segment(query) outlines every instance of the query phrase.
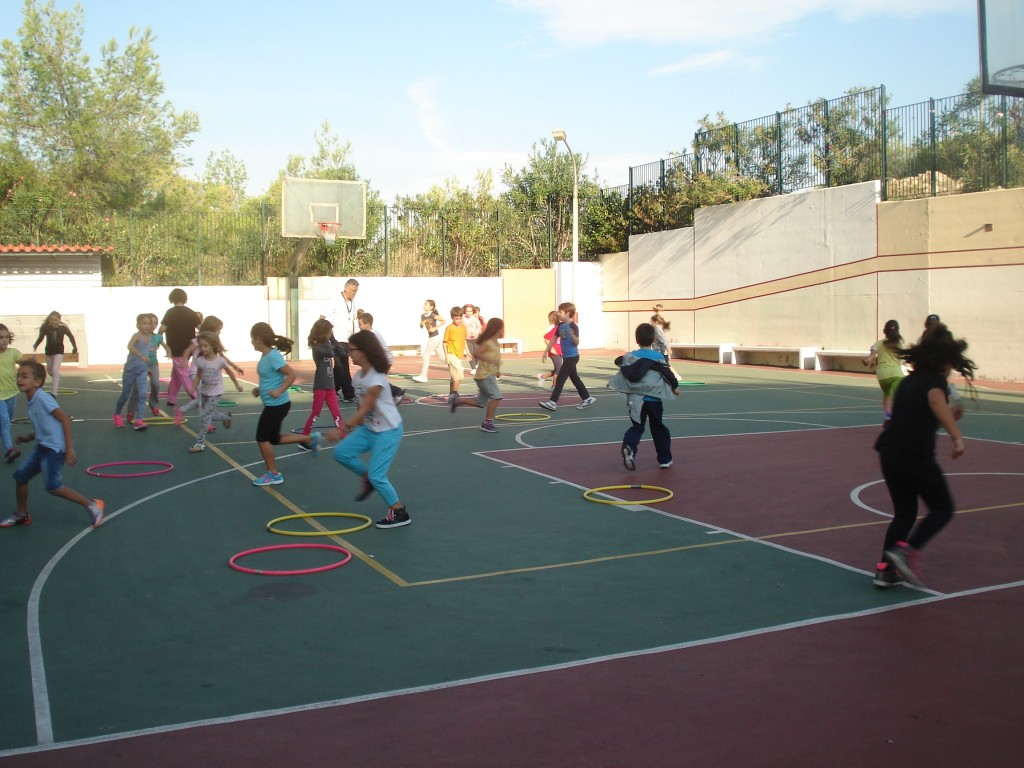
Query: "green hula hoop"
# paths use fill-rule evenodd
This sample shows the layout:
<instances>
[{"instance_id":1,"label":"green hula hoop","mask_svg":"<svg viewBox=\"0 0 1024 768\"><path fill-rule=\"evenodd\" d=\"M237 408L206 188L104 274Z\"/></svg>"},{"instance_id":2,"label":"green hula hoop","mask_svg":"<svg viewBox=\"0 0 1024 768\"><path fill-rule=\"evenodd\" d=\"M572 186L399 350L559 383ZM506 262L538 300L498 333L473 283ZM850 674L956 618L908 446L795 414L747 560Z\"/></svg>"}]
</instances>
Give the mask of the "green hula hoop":
<instances>
[{"instance_id":1,"label":"green hula hoop","mask_svg":"<svg viewBox=\"0 0 1024 768\"><path fill-rule=\"evenodd\" d=\"M357 532L368 528L373 522L371 518L361 514L338 512L318 512L316 513L305 513L288 515L276 518L268 522L265 527L270 532L277 534L289 536L306 537L341 535ZM277 523L289 520L315 518L320 517L345 517L365 521L360 525L350 528L331 531L318 531L304 532L283 530L273 527Z\"/></svg>"},{"instance_id":2,"label":"green hula hoop","mask_svg":"<svg viewBox=\"0 0 1024 768\"><path fill-rule=\"evenodd\" d=\"M551 418L549 414L522 412L520 413L514 413L496 414L495 419L516 423L526 423L543 421Z\"/></svg>"},{"instance_id":3,"label":"green hula hoop","mask_svg":"<svg viewBox=\"0 0 1024 768\"><path fill-rule=\"evenodd\" d=\"M669 500L674 497L674 493L669 489L659 486L634 484L632 485L615 485L588 489L583 494L584 499L598 504L619 505L652 504ZM617 500L605 500L594 498L590 494L607 491L618 490L621 489L639 489L660 491L667 494L661 497L645 500L631 500L627 501Z\"/></svg>"},{"instance_id":4,"label":"green hula hoop","mask_svg":"<svg viewBox=\"0 0 1024 768\"><path fill-rule=\"evenodd\" d=\"M235 401L227 400L222 400L218 402L218 407L222 408L235 407L239 404Z\"/></svg>"}]
</instances>

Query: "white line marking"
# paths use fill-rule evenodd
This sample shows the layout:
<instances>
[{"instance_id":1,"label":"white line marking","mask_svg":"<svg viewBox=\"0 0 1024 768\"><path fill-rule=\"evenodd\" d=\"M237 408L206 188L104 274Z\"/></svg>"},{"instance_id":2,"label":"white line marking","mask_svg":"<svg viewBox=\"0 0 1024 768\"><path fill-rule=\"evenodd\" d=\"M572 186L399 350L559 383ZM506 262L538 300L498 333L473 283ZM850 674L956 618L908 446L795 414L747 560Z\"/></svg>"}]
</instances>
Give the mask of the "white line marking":
<instances>
[{"instance_id":1,"label":"white line marking","mask_svg":"<svg viewBox=\"0 0 1024 768\"><path fill-rule=\"evenodd\" d=\"M90 745L143 736L164 734L193 728L234 723L375 701L409 695L444 690L562 670L584 667L607 662L684 650L835 622L872 616L944 601L1022 587L1024 580L923 598L898 604L803 620L713 637L538 667L388 691L283 708L246 713L237 715L186 722L83 739L36 747L0 751L0 757L49 751L56 749Z\"/></svg>"}]
</instances>

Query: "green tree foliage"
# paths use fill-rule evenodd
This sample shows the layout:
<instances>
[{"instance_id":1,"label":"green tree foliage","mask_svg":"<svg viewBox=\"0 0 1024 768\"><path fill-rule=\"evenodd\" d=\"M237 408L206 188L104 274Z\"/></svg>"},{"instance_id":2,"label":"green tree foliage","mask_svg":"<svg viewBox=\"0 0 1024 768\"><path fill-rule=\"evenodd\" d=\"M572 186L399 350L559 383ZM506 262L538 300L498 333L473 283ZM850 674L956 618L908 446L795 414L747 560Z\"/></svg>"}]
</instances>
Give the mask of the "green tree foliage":
<instances>
[{"instance_id":1,"label":"green tree foliage","mask_svg":"<svg viewBox=\"0 0 1024 768\"><path fill-rule=\"evenodd\" d=\"M154 199L168 169L180 166L177 153L189 144L198 127L197 117L188 111L177 113L163 97L164 88L150 30L130 29L124 49L113 39L101 47L99 64L93 68L82 48L83 11L80 5L65 13L56 10L54 1L26 0L17 41L3 40L0 46L0 75L4 79L0 99L0 161L8 188L15 180L33 178L38 185L51 189L54 196L72 194L115 210L135 209Z\"/></svg>"}]
</instances>

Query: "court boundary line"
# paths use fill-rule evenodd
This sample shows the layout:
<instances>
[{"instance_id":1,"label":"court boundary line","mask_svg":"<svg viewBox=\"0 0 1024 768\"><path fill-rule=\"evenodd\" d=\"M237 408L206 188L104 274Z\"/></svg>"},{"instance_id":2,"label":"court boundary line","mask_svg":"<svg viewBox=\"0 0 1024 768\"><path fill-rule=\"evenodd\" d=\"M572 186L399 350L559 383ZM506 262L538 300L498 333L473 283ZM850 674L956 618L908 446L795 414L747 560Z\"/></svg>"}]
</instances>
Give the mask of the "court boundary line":
<instances>
[{"instance_id":1,"label":"court boundary line","mask_svg":"<svg viewBox=\"0 0 1024 768\"><path fill-rule=\"evenodd\" d=\"M557 671L723 643L830 623L860 618L1011 589L1024 587L1024 580L1011 582L927 597L903 603L820 617L707 638L554 664L395 690L223 717L191 721L76 740L0 751L0 758L18 755L47 752L111 742L143 736L158 735L202 727L229 724L382 700L402 696L439 691Z\"/></svg>"}]
</instances>

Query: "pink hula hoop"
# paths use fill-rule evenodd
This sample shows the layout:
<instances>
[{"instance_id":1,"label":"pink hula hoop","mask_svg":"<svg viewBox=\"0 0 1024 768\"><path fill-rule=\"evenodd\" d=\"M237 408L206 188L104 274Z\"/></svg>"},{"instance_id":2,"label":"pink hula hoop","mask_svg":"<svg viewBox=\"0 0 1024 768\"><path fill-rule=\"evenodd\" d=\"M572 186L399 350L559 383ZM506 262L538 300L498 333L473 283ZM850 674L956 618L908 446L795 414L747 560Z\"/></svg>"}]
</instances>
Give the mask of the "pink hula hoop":
<instances>
[{"instance_id":1,"label":"pink hula hoop","mask_svg":"<svg viewBox=\"0 0 1024 768\"><path fill-rule=\"evenodd\" d=\"M168 462L160 461L123 461L121 462L113 462L93 465L86 469L87 474L97 477L104 478L134 478L151 476L163 474L174 470L174 465ZM134 466L136 465L158 466L162 469L142 472L126 473L105 473L94 471L111 467L128 466Z\"/></svg>"},{"instance_id":2,"label":"pink hula hoop","mask_svg":"<svg viewBox=\"0 0 1024 768\"><path fill-rule=\"evenodd\" d=\"M263 547L247 550L234 555L227 561L230 567L240 572L259 575L276 576L303 575L321 572L337 568L347 564L352 558L351 552L340 546L314 543L307 543L303 544L288 544ZM345 557L338 562L315 568L292 570L267 570L248 568L237 564L237 560L253 554L281 549L324 549L333 550L344 553Z\"/></svg>"}]
</instances>

